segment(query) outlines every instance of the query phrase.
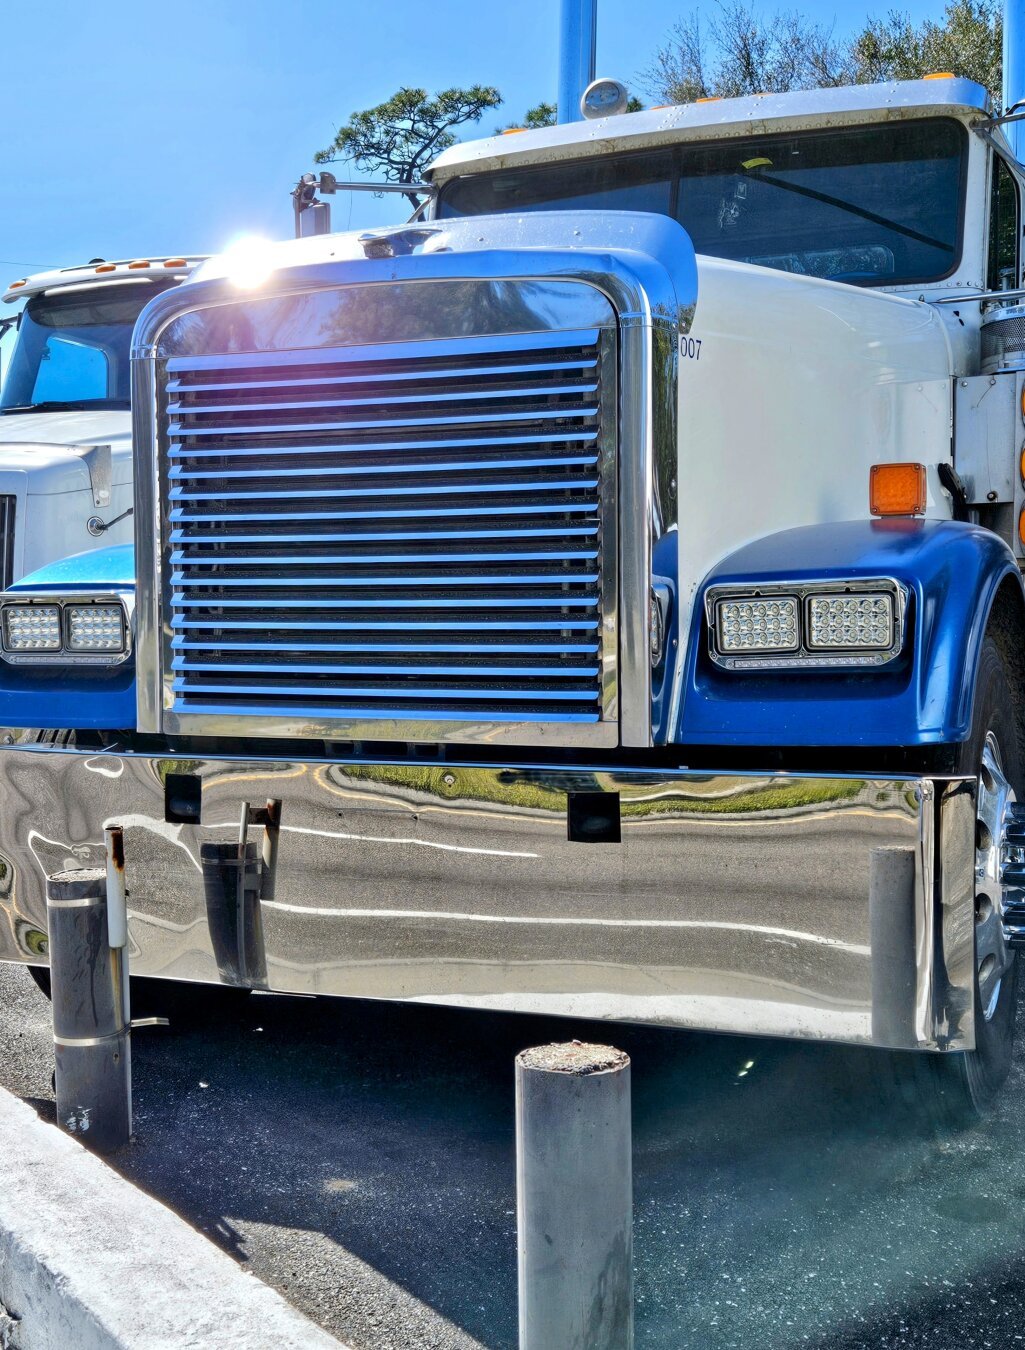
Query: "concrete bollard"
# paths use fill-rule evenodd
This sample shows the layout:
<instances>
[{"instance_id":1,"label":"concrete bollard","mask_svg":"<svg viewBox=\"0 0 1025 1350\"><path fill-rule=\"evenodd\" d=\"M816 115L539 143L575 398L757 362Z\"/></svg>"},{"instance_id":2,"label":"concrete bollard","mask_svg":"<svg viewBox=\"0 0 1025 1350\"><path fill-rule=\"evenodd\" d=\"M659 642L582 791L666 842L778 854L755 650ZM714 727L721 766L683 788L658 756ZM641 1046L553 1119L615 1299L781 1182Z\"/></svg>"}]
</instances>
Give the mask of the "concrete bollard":
<instances>
[{"instance_id":1,"label":"concrete bollard","mask_svg":"<svg viewBox=\"0 0 1025 1350\"><path fill-rule=\"evenodd\" d=\"M611 1047L573 1042L525 1050L516 1059L516 1119L520 1350L631 1350L633 1343L631 1099L629 1056Z\"/></svg>"},{"instance_id":2,"label":"concrete bollard","mask_svg":"<svg viewBox=\"0 0 1025 1350\"><path fill-rule=\"evenodd\" d=\"M108 873L102 869L59 873L47 878L46 889L56 1070L57 1117L59 1125L98 1153L108 1153L128 1143L132 1130L129 1012L124 949L110 947L107 917Z\"/></svg>"}]
</instances>

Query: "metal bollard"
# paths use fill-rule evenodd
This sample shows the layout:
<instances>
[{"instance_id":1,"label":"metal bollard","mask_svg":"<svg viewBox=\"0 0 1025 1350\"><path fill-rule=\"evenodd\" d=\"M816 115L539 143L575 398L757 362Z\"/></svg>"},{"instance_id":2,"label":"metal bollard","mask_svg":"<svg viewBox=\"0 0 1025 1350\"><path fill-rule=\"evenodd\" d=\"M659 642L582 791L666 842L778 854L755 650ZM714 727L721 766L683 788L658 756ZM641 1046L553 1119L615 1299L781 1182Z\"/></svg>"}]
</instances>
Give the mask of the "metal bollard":
<instances>
[{"instance_id":1,"label":"metal bollard","mask_svg":"<svg viewBox=\"0 0 1025 1350\"><path fill-rule=\"evenodd\" d=\"M127 977L123 947L111 948L108 932L107 870L96 869L59 873L47 878L46 889L56 1070L57 1117L59 1125L98 1153L108 1153L128 1143L132 1130L130 1047Z\"/></svg>"},{"instance_id":2,"label":"metal bollard","mask_svg":"<svg viewBox=\"0 0 1025 1350\"><path fill-rule=\"evenodd\" d=\"M633 1339L631 1099L629 1056L611 1047L574 1042L527 1049L516 1058L516 1119L520 1350L631 1350Z\"/></svg>"}]
</instances>

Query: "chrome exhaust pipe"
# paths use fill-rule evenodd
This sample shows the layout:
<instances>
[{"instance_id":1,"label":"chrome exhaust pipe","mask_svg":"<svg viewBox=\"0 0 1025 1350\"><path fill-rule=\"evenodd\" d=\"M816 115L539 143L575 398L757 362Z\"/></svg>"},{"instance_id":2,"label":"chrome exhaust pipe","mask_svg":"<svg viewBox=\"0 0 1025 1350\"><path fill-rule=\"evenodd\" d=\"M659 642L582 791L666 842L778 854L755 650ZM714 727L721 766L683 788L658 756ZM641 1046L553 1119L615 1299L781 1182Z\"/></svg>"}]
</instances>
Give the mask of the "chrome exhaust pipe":
<instances>
[{"instance_id":1,"label":"chrome exhaust pipe","mask_svg":"<svg viewBox=\"0 0 1025 1350\"><path fill-rule=\"evenodd\" d=\"M1002 79L1003 112L1008 112L1013 106L1018 111L1025 111L1025 107L1019 108L1015 105L1025 103L1025 0L1005 0L1003 18ZM1021 161L1024 149L1025 125L1021 122L1009 122L1004 128L1016 159Z\"/></svg>"}]
</instances>

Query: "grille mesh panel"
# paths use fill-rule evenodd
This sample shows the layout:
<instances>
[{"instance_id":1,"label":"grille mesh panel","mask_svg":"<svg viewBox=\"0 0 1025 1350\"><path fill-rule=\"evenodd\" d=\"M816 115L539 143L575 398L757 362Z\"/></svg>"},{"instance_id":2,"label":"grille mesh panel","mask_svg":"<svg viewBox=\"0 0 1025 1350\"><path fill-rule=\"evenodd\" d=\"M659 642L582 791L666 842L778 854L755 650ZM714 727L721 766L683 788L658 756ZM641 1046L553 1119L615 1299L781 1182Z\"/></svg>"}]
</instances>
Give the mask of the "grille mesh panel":
<instances>
[{"instance_id":1,"label":"grille mesh panel","mask_svg":"<svg viewBox=\"0 0 1025 1350\"><path fill-rule=\"evenodd\" d=\"M989 318L981 325L981 358L984 371L1006 367L1021 368L1025 354L1025 314L1015 313L1011 317L994 319Z\"/></svg>"},{"instance_id":2,"label":"grille mesh panel","mask_svg":"<svg viewBox=\"0 0 1025 1350\"><path fill-rule=\"evenodd\" d=\"M603 446L609 407L614 408L614 367L596 329L265 356L177 358L169 361L162 431L169 526L164 562L173 706L178 713L263 715L331 721L369 718L537 722L598 722L603 712Z\"/></svg>"}]
</instances>

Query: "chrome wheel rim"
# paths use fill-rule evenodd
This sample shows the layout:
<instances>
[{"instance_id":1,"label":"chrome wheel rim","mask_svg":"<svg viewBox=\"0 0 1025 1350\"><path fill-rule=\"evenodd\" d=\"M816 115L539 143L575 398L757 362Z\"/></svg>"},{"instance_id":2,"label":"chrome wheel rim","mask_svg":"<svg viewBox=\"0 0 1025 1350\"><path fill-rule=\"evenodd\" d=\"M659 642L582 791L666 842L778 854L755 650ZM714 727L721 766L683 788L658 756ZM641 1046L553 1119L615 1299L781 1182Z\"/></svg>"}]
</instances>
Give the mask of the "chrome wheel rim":
<instances>
[{"instance_id":1,"label":"chrome wheel rim","mask_svg":"<svg viewBox=\"0 0 1025 1350\"><path fill-rule=\"evenodd\" d=\"M1003 890L1002 871L1005 826L1016 794L1002 771L999 741L991 730L986 736L979 773L977 802L975 900L975 937L976 971L982 1015L986 1021L992 1020L998 1006L1002 983L1014 957L1005 934L1003 919Z\"/></svg>"}]
</instances>

